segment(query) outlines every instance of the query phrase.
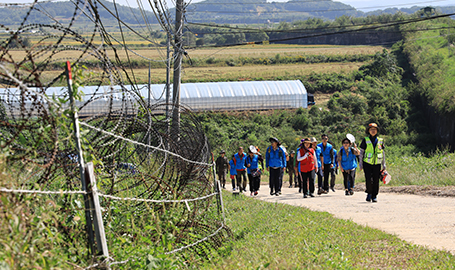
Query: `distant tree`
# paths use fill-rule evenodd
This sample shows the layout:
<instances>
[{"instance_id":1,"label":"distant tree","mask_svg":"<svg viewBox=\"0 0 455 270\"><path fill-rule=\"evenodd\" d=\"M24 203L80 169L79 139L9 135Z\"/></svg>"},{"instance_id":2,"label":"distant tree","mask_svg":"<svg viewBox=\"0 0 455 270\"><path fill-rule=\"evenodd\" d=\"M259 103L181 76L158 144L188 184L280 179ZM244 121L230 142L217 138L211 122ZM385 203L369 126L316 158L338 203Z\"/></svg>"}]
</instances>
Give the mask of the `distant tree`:
<instances>
[{"instance_id":1,"label":"distant tree","mask_svg":"<svg viewBox=\"0 0 455 270\"><path fill-rule=\"evenodd\" d=\"M252 42L255 41L262 41L269 40L269 37L265 32L261 31L262 32L246 33L245 32L245 37L246 41Z\"/></svg>"},{"instance_id":2,"label":"distant tree","mask_svg":"<svg viewBox=\"0 0 455 270\"><path fill-rule=\"evenodd\" d=\"M292 28L291 24L286 22L283 22L283 21L279 23L278 30L288 30Z\"/></svg>"},{"instance_id":3,"label":"distant tree","mask_svg":"<svg viewBox=\"0 0 455 270\"><path fill-rule=\"evenodd\" d=\"M196 44L196 39L195 34L189 31L188 31L184 33L183 38L183 44L186 46L195 46Z\"/></svg>"},{"instance_id":4,"label":"distant tree","mask_svg":"<svg viewBox=\"0 0 455 270\"><path fill-rule=\"evenodd\" d=\"M224 35L223 35L218 34L213 36L212 41L217 45L222 45L226 44L226 37L225 39Z\"/></svg>"},{"instance_id":5,"label":"distant tree","mask_svg":"<svg viewBox=\"0 0 455 270\"><path fill-rule=\"evenodd\" d=\"M385 48L382 53L375 53L374 59L372 63L365 65L359 68L359 71L363 72L363 74L368 75L374 77L388 77L388 75L396 75L401 74L403 70L397 65L397 61L395 57L389 53Z\"/></svg>"},{"instance_id":6,"label":"distant tree","mask_svg":"<svg viewBox=\"0 0 455 270\"><path fill-rule=\"evenodd\" d=\"M31 46L32 45L30 39L28 37L24 38L22 38L18 37L11 40L9 47L12 48L27 48Z\"/></svg>"},{"instance_id":7,"label":"distant tree","mask_svg":"<svg viewBox=\"0 0 455 270\"><path fill-rule=\"evenodd\" d=\"M196 40L196 46L203 46L204 44L204 39L203 38L199 38L197 39Z\"/></svg>"},{"instance_id":8,"label":"distant tree","mask_svg":"<svg viewBox=\"0 0 455 270\"><path fill-rule=\"evenodd\" d=\"M152 37L159 39L164 38L166 35L166 33L162 31L156 30L155 32L154 30L151 34Z\"/></svg>"}]
</instances>

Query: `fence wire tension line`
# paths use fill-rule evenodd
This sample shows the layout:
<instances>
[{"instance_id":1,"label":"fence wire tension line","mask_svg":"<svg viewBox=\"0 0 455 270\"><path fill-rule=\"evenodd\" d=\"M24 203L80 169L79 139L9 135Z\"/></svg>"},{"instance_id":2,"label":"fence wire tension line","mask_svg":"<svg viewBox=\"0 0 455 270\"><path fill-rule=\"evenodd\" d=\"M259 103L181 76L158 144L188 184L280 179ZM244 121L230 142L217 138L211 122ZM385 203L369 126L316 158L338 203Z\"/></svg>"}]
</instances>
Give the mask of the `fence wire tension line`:
<instances>
[{"instance_id":1,"label":"fence wire tension line","mask_svg":"<svg viewBox=\"0 0 455 270\"><path fill-rule=\"evenodd\" d=\"M178 253L187 249L202 255L210 248L220 246L233 234L225 224L220 187L215 178L213 156L202 126L188 107L172 103L153 103L140 96L134 74L127 63L120 61L119 52L138 54L123 43L120 50L116 46L120 39L115 39L105 28L99 14L104 5L98 0L72 0L74 7L72 18L64 23L53 17L36 1L19 7L29 10L17 30L12 30L0 23L0 29L10 32L9 39L0 43L0 148L8 154L8 167L20 178L0 187L0 196L38 196L47 197L59 203L62 213L71 212L72 200L83 199L86 235L91 256L100 259L86 269L96 268L101 265L108 268L112 265L134 261L130 258L114 258L119 262L114 262L109 251L116 249L114 237L128 232L110 230L121 225L119 216L128 213L143 220L154 220L156 215L170 211L177 222L174 242L166 254ZM178 35L168 23L169 17L166 5L153 0L155 13L164 30L170 35ZM91 33L79 34L74 25L83 17L86 21ZM25 42L29 32L40 31L40 39L30 47ZM52 23L30 23L37 14L43 14L52 19ZM82 239L69 232L65 236L70 244ZM90 85L90 92L78 93L78 85ZM88 58L92 64L89 72L82 67ZM135 36L148 40L147 35L135 32ZM175 112L179 113L178 124L171 117ZM142 223L135 226L151 227L159 225ZM18 8L17 5L6 5L2 8ZM172 43L177 51L181 44ZM25 53L17 55L17 48ZM93 104L101 110L92 110Z\"/></svg>"}]
</instances>

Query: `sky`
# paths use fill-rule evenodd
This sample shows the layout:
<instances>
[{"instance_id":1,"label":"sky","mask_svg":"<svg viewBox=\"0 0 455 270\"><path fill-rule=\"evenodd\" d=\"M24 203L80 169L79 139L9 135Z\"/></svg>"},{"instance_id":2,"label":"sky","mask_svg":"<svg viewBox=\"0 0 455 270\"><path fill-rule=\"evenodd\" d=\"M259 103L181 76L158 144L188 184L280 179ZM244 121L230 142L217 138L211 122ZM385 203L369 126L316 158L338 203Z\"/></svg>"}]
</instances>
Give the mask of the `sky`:
<instances>
[{"instance_id":1,"label":"sky","mask_svg":"<svg viewBox=\"0 0 455 270\"><path fill-rule=\"evenodd\" d=\"M352 6L359 10L366 12L368 11L380 9L393 8L393 7L400 8L415 6L444 6L455 5L455 0L431 0L427 1L423 0L383 0L379 1L375 0L344 0L336 2L341 2ZM124 5L128 5L128 4L132 7L137 7L137 0L116 0L117 3ZM28 3L32 2L32 0L0 0L0 3ZM166 0L169 8L173 8L175 0ZM144 2L144 6L148 6L148 0L141 0ZM200 2L205 0L194 0L191 2L195 3ZM288 0L272 0L278 2L285 2ZM188 0L184 1L188 3ZM225 1L229 3L229 0ZM45 0L38 0L43 1Z\"/></svg>"}]
</instances>

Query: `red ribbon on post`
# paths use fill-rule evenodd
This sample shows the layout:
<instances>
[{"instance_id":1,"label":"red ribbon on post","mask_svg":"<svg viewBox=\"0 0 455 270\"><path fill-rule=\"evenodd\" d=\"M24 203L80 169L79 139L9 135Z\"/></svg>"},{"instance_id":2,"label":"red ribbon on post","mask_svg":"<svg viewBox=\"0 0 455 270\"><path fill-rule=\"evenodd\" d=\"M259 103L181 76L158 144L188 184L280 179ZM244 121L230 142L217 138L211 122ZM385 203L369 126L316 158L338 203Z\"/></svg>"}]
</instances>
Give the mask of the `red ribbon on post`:
<instances>
[{"instance_id":1,"label":"red ribbon on post","mask_svg":"<svg viewBox=\"0 0 455 270\"><path fill-rule=\"evenodd\" d=\"M68 77L69 80L72 80L71 66L70 61L67 61L66 63L67 67Z\"/></svg>"}]
</instances>

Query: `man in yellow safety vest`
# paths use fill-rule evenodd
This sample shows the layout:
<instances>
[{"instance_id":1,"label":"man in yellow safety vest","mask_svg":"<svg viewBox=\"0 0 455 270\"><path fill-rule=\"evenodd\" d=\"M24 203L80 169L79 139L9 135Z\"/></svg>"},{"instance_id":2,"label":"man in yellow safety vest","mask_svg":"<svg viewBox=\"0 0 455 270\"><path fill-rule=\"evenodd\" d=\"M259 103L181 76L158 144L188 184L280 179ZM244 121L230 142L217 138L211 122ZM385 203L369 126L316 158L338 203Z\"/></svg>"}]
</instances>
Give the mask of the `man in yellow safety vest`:
<instances>
[{"instance_id":1,"label":"man in yellow safety vest","mask_svg":"<svg viewBox=\"0 0 455 270\"><path fill-rule=\"evenodd\" d=\"M386 169L385 163L384 142L382 138L378 138L379 128L376 123L371 123L366 127L366 132L369 136L363 139L360 145L359 168L364 170L365 175L366 187L366 192L367 194L366 201L377 202L377 197L379 190L379 182L381 174L381 171Z\"/></svg>"}]
</instances>

